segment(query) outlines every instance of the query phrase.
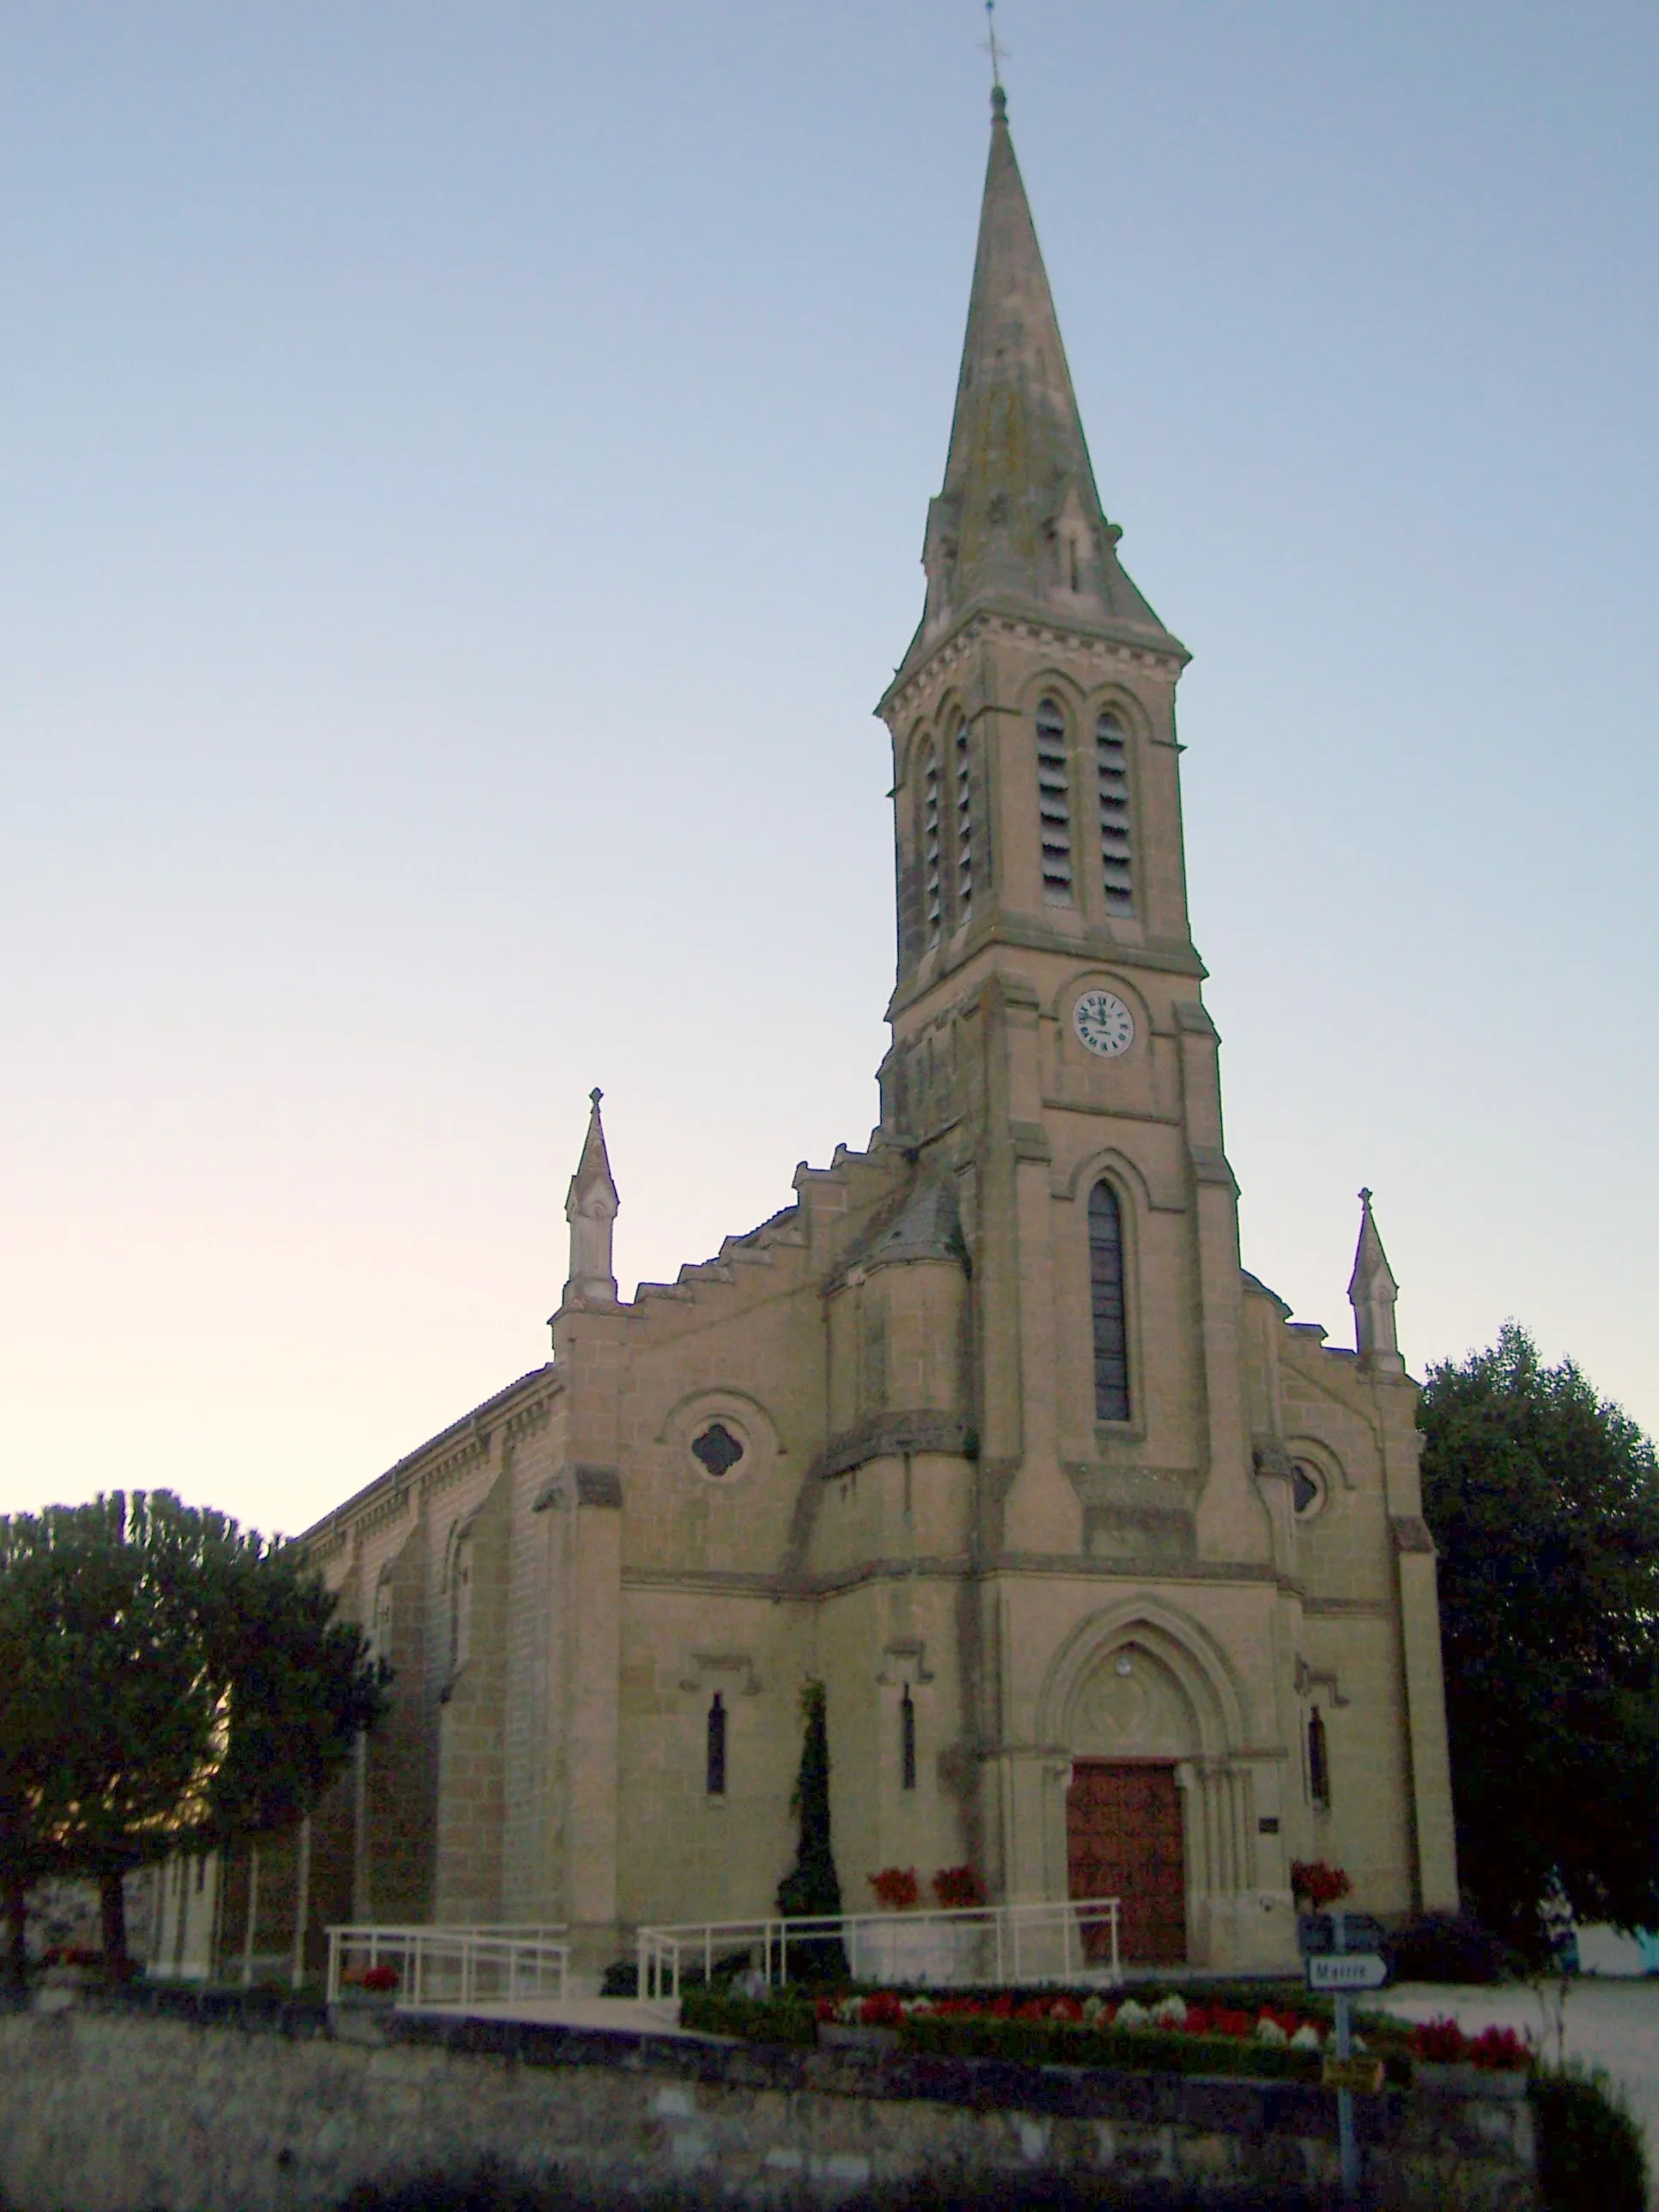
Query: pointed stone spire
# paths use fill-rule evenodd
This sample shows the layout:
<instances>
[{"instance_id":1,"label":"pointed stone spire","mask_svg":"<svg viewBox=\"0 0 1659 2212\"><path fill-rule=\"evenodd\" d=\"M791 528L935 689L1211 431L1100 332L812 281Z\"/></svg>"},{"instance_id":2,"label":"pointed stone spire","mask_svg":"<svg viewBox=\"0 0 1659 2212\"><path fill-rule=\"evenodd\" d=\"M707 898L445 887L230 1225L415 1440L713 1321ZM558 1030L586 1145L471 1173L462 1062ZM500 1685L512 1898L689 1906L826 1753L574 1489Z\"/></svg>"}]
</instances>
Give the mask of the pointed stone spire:
<instances>
[{"instance_id":1,"label":"pointed stone spire","mask_svg":"<svg viewBox=\"0 0 1659 2212\"><path fill-rule=\"evenodd\" d=\"M1397 1347L1395 1313L1398 1288L1377 1231L1371 1208L1371 1191L1361 1189L1362 1222L1348 1295L1354 1313L1356 1352L1371 1369L1390 1373L1404 1373L1404 1363Z\"/></svg>"},{"instance_id":2,"label":"pointed stone spire","mask_svg":"<svg viewBox=\"0 0 1659 2212\"><path fill-rule=\"evenodd\" d=\"M1174 642L1117 562L1118 530L1103 518L1051 295L1007 125L1006 94L999 82L992 93L993 126L967 326L945 485L930 507L923 560L928 590L923 621L900 672L908 672L950 626L979 605L994 603L1096 629Z\"/></svg>"},{"instance_id":3,"label":"pointed stone spire","mask_svg":"<svg viewBox=\"0 0 1659 2212\"><path fill-rule=\"evenodd\" d=\"M564 1289L563 1304L614 1305L618 1298L612 1264L612 1225L619 1206L619 1197L611 1171L599 1111L602 1092L596 1087L591 1093L590 1119L578 1169L569 1186L564 1212L570 1225L569 1278Z\"/></svg>"}]
</instances>

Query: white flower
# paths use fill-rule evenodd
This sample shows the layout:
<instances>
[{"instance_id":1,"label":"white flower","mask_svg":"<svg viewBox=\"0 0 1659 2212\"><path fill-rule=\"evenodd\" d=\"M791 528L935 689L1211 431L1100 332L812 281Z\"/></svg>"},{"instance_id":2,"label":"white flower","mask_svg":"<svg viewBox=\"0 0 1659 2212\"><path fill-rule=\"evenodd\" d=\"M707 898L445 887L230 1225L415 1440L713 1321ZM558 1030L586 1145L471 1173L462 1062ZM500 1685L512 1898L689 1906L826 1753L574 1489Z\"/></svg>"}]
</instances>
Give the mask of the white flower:
<instances>
[{"instance_id":1,"label":"white flower","mask_svg":"<svg viewBox=\"0 0 1659 2212\"><path fill-rule=\"evenodd\" d=\"M1173 1993L1161 1999L1152 2008L1150 2017L1156 2025L1179 2028L1184 2026L1187 2015L1187 2006L1180 1995Z\"/></svg>"},{"instance_id":2,"label":"white flower","mask_svg":"<svg viewBox=\"0 0 1659 2212\"><path fill-rule=\"evenodd\" d=\"M1322 2048L1319 2030L1311 2024L1304 2024L1290 2038L1290 2048L1317 2051Z\"/></svg>"},{"instance_id":3,"label":"white flower","mask_svg":"<svg viewBox=\"0 0 1659 2212\"><path fill-rule=\"evenodd\" d=\"M1086 2021L1092 2022L1098 2021L1103 2014L1110 2009L1107 2000L1097 1996L1091 1996L1084 2000L1082 2009Z\"/></svg>"},{"instance_id":4,"label":"white flower","mask_svg":"<svg viewBox=\"0 0 1659 2212\"><path fill-rule=\"evenodd\" d=\"M1285 2030L1274 2021L1265 2015L1258 2020L1255 2033L1257 2039L1272 2047L1285 2047L1289 2040Z\"/></svg>"},{"instance_id":5,"label":"white flower","mask_svg":"<svg viewBox=\"0 0 1659 2212\"><path fill-rule=\"evenodd\" d=\"M1117 2012L1115 2025L1121 2031L1128 2032L1145 2027L1149 2024L1152 2016L1145 2008L1133 1998L1124 2002Z\"/></svg>"},{"instance_id":6,"label":"white flower","mask_svg":"<svg viewBox=\"0 0 1659 2212\"><path fill-rule=\"evenodd\" d=\"M924 1996L903 2002L902 2008L908 2017L931 2015L934 2009L933 2002Z\"/></svg>"},{"instance_id":7,"label":"white flower","mask_svg":"<svg viewBox=\"0 0 1659 2212\"><path fill-rule=\"evenodd\" d=\"M1355 2053L1368 2053L1369 2046L1363 2037L1357 2034L1352 2037L1352 2049Z\"/></svg>"}]
</instances>

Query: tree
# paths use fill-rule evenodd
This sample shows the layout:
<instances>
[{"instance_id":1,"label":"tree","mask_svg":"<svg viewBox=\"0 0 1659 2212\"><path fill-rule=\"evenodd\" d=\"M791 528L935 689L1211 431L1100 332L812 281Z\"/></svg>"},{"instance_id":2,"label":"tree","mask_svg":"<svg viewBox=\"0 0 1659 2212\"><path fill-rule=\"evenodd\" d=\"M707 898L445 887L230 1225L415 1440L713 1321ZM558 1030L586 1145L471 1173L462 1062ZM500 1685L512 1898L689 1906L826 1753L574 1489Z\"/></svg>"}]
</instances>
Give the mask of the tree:
<instances>
[{"instance_id":1,"label":"tree","mask_svg":"<svg viewBox=\"0 0 1659 2212\"><path fill-rule=\"evenodd\" d=\"M799 1820L796 1863L781 1881L776 1895L777 1911L787 1917L837 1917L842 1913L842 1897L831 1847L829 1752L826 1694L823 1681L809 1679L802 1688L803 1746L792 1807ZM801 1963L828 1977L844 1971L844 1953L838 1937L812 1939Z\"/></svg>"},{"instance_id":2,"label":"tree","mask_svg":"<svg viewBox=\"0 0 1659 2212\"><path fill-rule=\"evenodd\" d=\"M1437 1545L1453 1787L1462 1883L1476 1911L1530 1957L1546 1945L1539 1906L1557 1884L1580 1918L1659 1926L1659 1472L1653 1443L1570 1362L1547 1368L1524 1330L1510 1322L1492 1349L1431 1369L1421 1401L1424 1507Z\"/></svg>"},{"instance_id":3,"label":"tree","mask_svg":"<svg viewBox=\"0 0 1659 2212\"><path fill-rule=\"evenodd\" d=\"M227 1517L155 1492L0 1520L0 1631L21 1662L0 1686L0 1871L13 1894L49 1865L92 1878L100 1885L106 1957L117 1972L125 1962L123 1877L133 1869L182 1850L210 1848L299 1819L349 1755L357 1730L374 1718L378 1694L355 1629L331 1621L331 1602L318 1579Z\"/></svg>"}]
</instances>

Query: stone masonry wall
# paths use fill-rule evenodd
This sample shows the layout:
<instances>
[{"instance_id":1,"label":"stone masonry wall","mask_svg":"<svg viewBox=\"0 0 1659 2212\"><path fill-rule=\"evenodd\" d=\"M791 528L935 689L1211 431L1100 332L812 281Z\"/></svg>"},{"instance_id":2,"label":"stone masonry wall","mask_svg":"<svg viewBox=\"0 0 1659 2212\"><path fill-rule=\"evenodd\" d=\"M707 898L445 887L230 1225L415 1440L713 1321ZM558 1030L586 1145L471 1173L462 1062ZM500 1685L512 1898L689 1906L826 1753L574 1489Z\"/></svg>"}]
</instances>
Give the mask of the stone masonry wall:
<instances>
[{"instance_id":1,"label":"stone masonry wall","mask_svg":"<svg viewBox=\"0 0 1659 2212\"><path fill-rule=\"evenodd\" d=\"M1216 2202L1328 2185L1334 2179L1334 2100L1314 2087L738 2045L701 2040L384 2014L359 2022L374 2041L339 2040L316 2011L274 2010L261 2032L213 2018L213 1999L167 1991L152 1998L156 2017L119 2008L0 2016L0 2194L20 2212L325 2212L358 2185L472 2172L487 2158L523 2183L561 2181L621 2198L690 2191L738 2206L818 2203L931 2179L971 2188L994 2203L1015 2180L1186 2184L1188 2201ZM1368 2203L1403 2211L1521 2212L1535 2203L1528 2106L1420 2095L1361 2101Z\"/></svg>"}]
</instances>

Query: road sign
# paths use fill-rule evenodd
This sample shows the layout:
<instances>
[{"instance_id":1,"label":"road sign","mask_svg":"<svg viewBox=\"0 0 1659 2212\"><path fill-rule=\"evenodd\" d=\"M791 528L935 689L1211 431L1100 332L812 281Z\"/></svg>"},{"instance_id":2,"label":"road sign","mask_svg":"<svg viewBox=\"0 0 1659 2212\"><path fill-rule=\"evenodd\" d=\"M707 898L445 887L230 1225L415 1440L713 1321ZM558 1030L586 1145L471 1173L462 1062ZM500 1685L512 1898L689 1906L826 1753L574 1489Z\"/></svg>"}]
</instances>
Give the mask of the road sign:
<instances>
[{"instance_id":1,"label":"road sign","mask_svg":"<svg viewBox=\"0 0 1659 2212\"><path fill-rule=\"evenodd\" d=\"M1379 2094L1384 2087L1384 2066L1382 2059L1363 2055L1344 2058L1327 2055L1322 2063L1322 2081L1324 2087L1349 2094Z\"/></svg>"},{"instance_id":2,"label":"road sign","mask_svg":"<svg viewBox=\"0 0 1659 2212\"><path fill-rule=\"evenodd\" d=\"M1304 1955L1328 1954L1334 1949L1335 1922L1329 1913L1301 1914L1297 1922L1298 1947ZM1381 1922L1373 1916L1355 1912L1345 1913L1345 1950L1368 1952L1382 1949L1386 1936Z\"/></svg>"},{"instance_id":3,"label":"road sign","mask_svg":"<svg viewBox=\"0 0 1659 2212\"><path fill-rule=\"evenodd\" d=\"M1374 1953L1362 1951L1310 1955L1306 1960L1307 1984L1310 1990L1334 1991L1378 1989L1387 1982L1389 1970L1386 1960Z\"/></svg>"}]
</instances>

